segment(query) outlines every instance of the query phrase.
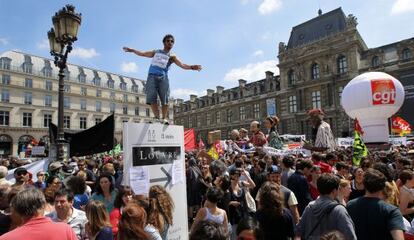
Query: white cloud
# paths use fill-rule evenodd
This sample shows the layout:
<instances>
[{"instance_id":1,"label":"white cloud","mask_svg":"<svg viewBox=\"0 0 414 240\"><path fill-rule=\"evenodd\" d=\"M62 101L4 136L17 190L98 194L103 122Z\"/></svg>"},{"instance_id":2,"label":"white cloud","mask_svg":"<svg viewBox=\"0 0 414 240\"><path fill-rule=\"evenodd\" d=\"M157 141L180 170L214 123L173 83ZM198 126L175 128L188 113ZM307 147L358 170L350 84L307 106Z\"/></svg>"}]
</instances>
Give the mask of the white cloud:
<instances>
[{"instance_id":1,"label":"white cloud","mask_svg":"<svg viewBox=\"0 0 414 240\"><path fill-rule=\"evenodd\" d=\"M5 38L0 38L0 44L3 45L7 45L9 43L7 39Z\"/></svg>"},{"instance_id":2,"label":"white cloud","mask_svg":"<svg viewBox=\"0 0 414 240\"><path fill-rule=\"evenodd\" d=\"M37 47L40 49L48 49L50 48L49 41L47 39L43 39L40 43L37 43Z\"/></svg>"},{"instance_id":3,"label":"white cloud","mask_svg":"<svg viewBox=\"0 0 414 240\"><path fill-rule=\"evenodd\" d=\"M70 55L74 57L78 57L84 59L92 58L98 56L100 55L98 54L94 48L87 49L83 48L74 48L70 54Z\"/></svg>"},{"instance_id":4,"label":"white cloud","mask_svg":"<svg viewBox=\"0 0 414 240\"><path fill-rule=\"evenodd\" d=\"M281 8L282 4L282 1L280 0L263 0L263 1L260 5L258 9L259 13L263 15L266 15L271 13Z\"/></svg>"},{"instance_id":5,"label":"white cloud","mask_svg":"<svg viewBox=\"0 0 414 240\"><path fill-rule=\"evenodd\" d=\"M414 11L414 0L396 0L393 5L391 11L391 15L395 15L404 13L412 11Z\"/></svg>"},{"instance_id":6,"label":"white cloud","mask_svg":"<svg viewBox=\"0 0 414 240\"><path fill-rule=\"evenodd\" d=\"M225 76L223 80L228 81L234 82L240 80L238 79L243 79L253 81L263 79L265 76L265 72L268 71L272 71L275 75L279 75L279 70L276 65L277 65L277 61L275 60L270 60L261 62L254 63L250 63L245 66L238 68L231 69Z\"/></svg>"},{"instance_id":7,"label":"white cloud","mask_svg":"<svg viewBox=\"0 0 414 240\"><path fill-rule=\"evenodd\" d=\"M255 57L263 56L264 54L265 53L261 50L258 50L254 52L253 55Z\"/></svg>"},{"instance_id":8,"label":"white cloud","mask_svg":"<svg viewBox=\"0 0 414 240\"><path fill-rule=\"evenodd\" d=\"M174 89L171 91L171 95L176 99L178 98L183 99L185 100L190 98L190 95L194 94L193 95L201 96L203 95L198 95L200 94L196 91L191 89L180 88L176 88L178 89ZM204 96L206 94L205 92Z\"/></svg>"},{"instance_id":9,"label":"white cloud","mask_svg":"<svg viewBox=\"0 0 414 240\"><path fill-rule=\"evenodd\" d=\"M123 62L121 65L121 70L126 73L134 73L138 71L138 67L136 63L134 62Z\"/></svg>"},{"instance_id":10,"label":"white cloud","mask_svg":"<svg viewBox=\"0 0 414 240\"><path fill-rule=\"evenodd\" d=\"M244 5L248 4L251 0L241 0L241 4Z\"/></svg>"}]
</instances>

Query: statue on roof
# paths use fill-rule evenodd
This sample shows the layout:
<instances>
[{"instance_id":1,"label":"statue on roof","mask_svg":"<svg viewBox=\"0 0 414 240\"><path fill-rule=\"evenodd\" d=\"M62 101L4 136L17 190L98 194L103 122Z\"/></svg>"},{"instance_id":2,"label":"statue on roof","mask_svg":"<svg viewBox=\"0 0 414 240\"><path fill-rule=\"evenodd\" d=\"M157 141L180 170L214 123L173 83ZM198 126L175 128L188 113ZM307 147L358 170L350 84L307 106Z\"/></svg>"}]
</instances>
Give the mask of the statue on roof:
<instances>
[{"instance_id":1,"label":"statue on roof","mask_svg":"<svg viewBox=\"0 0 414 240\"><path fill-rule=\"evenodd\" d=\"M280 42L279 45L279 53L284 53L282 52L286 51L287 47L285 43L284 42Z\"/></svg>"},{"instance_id":2,"label":"statue on roof","mask_svg":"<svg viewBox=\"0 0 414 240\"><path fill-rule=\"evenodd\" d=\"M347 18L346 19L346 23L347 27L351 28L355 28L357 25L358 24L357 19L353 14L349 14Z\"/></svg>"}]
</instances>

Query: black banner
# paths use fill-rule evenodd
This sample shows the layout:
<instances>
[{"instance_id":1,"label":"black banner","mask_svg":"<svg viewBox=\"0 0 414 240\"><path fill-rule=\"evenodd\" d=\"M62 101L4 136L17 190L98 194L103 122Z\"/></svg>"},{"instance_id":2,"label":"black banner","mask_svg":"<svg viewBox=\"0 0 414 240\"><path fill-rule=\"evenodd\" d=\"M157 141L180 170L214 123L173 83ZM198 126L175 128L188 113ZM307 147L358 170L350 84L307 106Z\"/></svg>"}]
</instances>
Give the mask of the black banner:
<instances>
[{"instance_id":1,"label":"black banner","mask_svg":"<svg viewBox=\"0 0 414 240\"><path fill-rule=\"evenodd\" d=\"M152 147L133 147L132 152L133 166L153 165L164 164L171 164L175 161L180 159L181 150L180 146L159 146L155 147L151 146Z\"/></svg>"},{"instance_id":2,"label":"black banner","mask_svg":"<svg viewBox=\"0 0 414 240\"><path fill-rule=\"evenodd\" d=\"M402 84L404 87L405 92L405 96L404 103L397 115L401 117L405 120L410 124L413 129L414 125L414 116L413 112L414 108L414 70L409 70L411 71L407 71L400 73L399 79Z\"/></svg>"}]
</instances>

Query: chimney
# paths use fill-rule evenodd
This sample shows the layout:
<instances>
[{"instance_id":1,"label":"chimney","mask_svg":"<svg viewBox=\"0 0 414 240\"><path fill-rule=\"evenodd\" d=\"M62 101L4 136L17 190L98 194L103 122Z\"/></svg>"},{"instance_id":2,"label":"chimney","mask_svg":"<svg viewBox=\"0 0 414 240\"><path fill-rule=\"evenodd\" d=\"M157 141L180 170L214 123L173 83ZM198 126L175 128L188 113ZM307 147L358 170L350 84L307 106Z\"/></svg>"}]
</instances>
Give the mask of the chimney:
<instances>
[{"instance_id":1,"label":"chimney","mask_svg":"<svg viewBox=\"0 0 414 240\"><path fill-rule=\"evenodd\" d=\"M267 81L272 80L272 79L274 75L274 73L270 71L266 71L265 73L266 75L266 79Z\"/></svg>"},{"instance_id":2,"label":"chimney","mask_svg":"<svg viewBox=\"0 0 414 240\"><path fill-rule=\"evenodd\" d=\"M214 90L210 89L207 89L207 95L208 97L212 97L214 93Z\"/></svg>"},{"instance_id":3,"label":"chimney","mask_svg":"<svg viewBox=\"0 0 414 240\"><path fill-rule=\"evenodd\" d=\"M191 102L195 102L195 101L197 97L197 95L192 95L194 94L190 95L190 100Z\"/></svg>"},{"instance_id":4,"label":"chimney","mask_svg":"<svg viewBox=\"0 0 414 240\"><path fill-rule=\"evenodd\" d=\"M222 94L222 93L224 89L224 87L220 86L216 86L216 91L218 94Z\"/></svg>"},{"instance_id":5,"label":"chimney","mask_svg":"<svg viewBox=\"0 0 414 240\"><path fill-rule=\"evenodd\" d=\"M247 82L246 80L240 79L237 81L239 82L239 86L240 88L244 88Z\"/></svg>"},{"instance_id":6,"label":"chimney","mask_svg":"<svg viewBox=\"0 0 414 240\"><path fill-rule=\"evenodd\" d=\"M183 99L176 99L176 104L181 105L179 104L183 104L184 100L183 102Z\"/></svg>"}]
</instances>

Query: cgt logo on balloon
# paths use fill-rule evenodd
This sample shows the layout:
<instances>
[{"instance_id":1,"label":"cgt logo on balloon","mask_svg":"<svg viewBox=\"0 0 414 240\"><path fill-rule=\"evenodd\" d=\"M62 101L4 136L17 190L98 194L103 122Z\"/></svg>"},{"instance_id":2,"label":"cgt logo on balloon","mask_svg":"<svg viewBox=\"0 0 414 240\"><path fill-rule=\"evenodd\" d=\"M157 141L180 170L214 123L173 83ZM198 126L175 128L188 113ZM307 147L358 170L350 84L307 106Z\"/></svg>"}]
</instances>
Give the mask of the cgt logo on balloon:
<instances>
[{"instance_id":1,"label":"cgt logo on balloon","mask_svg":"<svg viewBox=\"0 0 414 240\"><path fill-rule=\"evenodd\" d=\"M395 102L396 94L395 86L392 80L386 79L374 79L376 80L371 80L371 85L372 95L373 105L392 104L396 103Z\"/></svg>"}]
</instances>

